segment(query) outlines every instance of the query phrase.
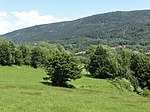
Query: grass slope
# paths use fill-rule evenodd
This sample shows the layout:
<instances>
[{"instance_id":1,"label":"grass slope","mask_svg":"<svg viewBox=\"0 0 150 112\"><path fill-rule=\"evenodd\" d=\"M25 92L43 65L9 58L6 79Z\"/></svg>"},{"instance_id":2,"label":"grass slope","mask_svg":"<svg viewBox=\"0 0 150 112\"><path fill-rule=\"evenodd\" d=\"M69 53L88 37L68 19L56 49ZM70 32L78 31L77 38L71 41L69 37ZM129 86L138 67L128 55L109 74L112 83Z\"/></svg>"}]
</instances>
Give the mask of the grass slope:
<instances>
[{"instance_id":1,"label":"grass slope","mask_svg":"<svg viewBox=\"0 0 150 112\"><path fill-rule=\"evenodd\" d=\"M41 83L39 83L43 81L42 78L45 74L44 70L40 69L35 69L28 67L22 66L24 67L19 67L15 66L11 67L4 67L0 66L0 112L150 112L150 99L139 96L133 93L131 93L127 91L122 92L117 89L112 85L110 81L106 80L95 79L84 77L78 80L71 82L77 87L76 89L72 89L48 86Z\"/></svg>"}]
</instances>

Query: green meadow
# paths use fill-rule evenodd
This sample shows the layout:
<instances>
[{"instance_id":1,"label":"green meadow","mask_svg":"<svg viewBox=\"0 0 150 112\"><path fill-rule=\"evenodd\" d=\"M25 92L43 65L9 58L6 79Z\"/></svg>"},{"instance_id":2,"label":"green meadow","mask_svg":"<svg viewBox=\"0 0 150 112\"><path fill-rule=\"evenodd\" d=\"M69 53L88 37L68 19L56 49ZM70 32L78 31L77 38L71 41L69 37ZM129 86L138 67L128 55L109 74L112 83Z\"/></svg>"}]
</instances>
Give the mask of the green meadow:
<instances>
[{"instance_id":1,"label":"green meadow","mask_svg":"<svg viewBox=\"0 0 150 112\"><path fill-rule=\"evenodd\" d=\"M43 77L47 73L42 69L34 69L30 67L24 66L21 67L17 66L7 67L9 66L0 66L0 112L150 112L150 99L145 97L140 96L134 93L132 93L126 90L122 91L118 90L111 82L110 80L96 79L91 78L87 77L83 77L80 79L70 82L76 87L75 89L56 87L49 86L42 83L43 81Z\"/></svg>"}]
</instances>

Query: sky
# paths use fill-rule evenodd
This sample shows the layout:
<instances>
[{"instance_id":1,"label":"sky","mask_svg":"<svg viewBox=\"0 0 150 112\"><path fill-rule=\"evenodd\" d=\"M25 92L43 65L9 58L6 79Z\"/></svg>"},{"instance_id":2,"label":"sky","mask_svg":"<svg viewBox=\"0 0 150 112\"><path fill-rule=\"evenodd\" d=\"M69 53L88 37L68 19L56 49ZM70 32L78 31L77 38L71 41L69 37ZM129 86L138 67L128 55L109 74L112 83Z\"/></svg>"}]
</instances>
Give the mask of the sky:
<instances>
[{"instance_id":1,"label":"sky","mask_svg":"<svg viewBox=\"0 0 150 112\"><path fill-rule=\"evenodd\" d=\"M36 25L53 23L56 22L67 21L74 20L80 18L97 14L100 14L115 11L123 11L142 10L146 10L150 9L150 0L0 0L0 35L3 34L19 29L20 29Z\"/></svg>"}]
</instances>

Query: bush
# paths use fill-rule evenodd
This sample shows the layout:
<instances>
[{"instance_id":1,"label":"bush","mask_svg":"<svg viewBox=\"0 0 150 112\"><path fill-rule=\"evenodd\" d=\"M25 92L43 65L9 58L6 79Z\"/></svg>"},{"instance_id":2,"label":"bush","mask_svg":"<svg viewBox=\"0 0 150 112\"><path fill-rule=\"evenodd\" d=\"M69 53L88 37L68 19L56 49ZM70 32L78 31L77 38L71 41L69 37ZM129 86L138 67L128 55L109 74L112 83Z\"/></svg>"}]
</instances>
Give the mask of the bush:
<instances>
[{"instance_id":1,"label":"bush","mask_svg":"<svg viewBox=\"0 0 150 112\"><path fill-rule=\"evenodd\" d=\"M146 97L150 98L150 90L144 89L142 94L145 98Z\"/></svg>"},{"instance_id":2,"label":"bush","mask_svg":"<svg viewBox=\"0 0 150 112\"><path fill-rule=\"evenodd\" d=\"M132 92L134 91L134 87L132 85L130 81L124 78L115 78L112 82L119 90L124 91L124 90L128 90Z\"/></svg>"}]
</instances>

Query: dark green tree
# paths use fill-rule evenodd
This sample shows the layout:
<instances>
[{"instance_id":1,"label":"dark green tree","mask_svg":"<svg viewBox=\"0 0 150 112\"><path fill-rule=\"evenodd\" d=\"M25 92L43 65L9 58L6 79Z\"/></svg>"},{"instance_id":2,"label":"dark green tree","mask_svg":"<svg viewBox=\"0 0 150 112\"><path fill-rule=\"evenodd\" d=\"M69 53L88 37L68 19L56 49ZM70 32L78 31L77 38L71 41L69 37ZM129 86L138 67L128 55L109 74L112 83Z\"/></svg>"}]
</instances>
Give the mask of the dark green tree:
<instances>
[{"instance_id":1,"label":"dark green tree","mask_svg":"<svg viewBox=\"0 0 150 112\"><path fill-rule=\"evenodd\" d=\"M10 41L8 41L4 39L2 41L1 39L0 46L0 64L3 65L10 65L14 64L14 60L15 56L14 57L15 53L15 45Z\"/></svg>"},{"instance_id":2,"label":"dark green tree","mask_svg":"<svg viewBox=\"0 0 150 112\"><path fill-rule=\"evenodd\" d=\"M15 51L15 63L13 64L18 65L19 65L19 66L23 64L23 59L22 54L20 50L21 49L16 48Z\"/></svg>"},{"instance_id":3,"label":"dark green tree","mask_svg":"<svg viewBox=\"0 0 150 112\"><path fill-rule=\"evenodd\" d=\"M90 57L90 61L88 65L88 69L92 76L98 78L115 78L119 74L121 70L121 66L120 65L117 61L116 57L116 53L115 53L112 51L111 50L109 47L103 46L97 46L95 51Z\"/></svg>"},{"instance_id":4,"label":"dark green tree","mask_svg":"<svg viewBox=\"0 0 150 112\"><path fill-rule=\"evenodd\" d=\"M37 46L38 47L34 47L31 51L31 66L35 68L41 67L46 65L45 64L47 63L47 57L46 56L48 52L45 52L45 49L41 47Z\"/></svg>"},{"instance_id":5,"label":"dark green tree","mask_svg":"<svg viewBox=\"0 0 150 112\"><path fill-rule=\"evenodd\" d=\"M82 69L79 63L76 58L71 55L67 53L57 53L56 55L49 60L46 68L48 77L51 81L53 86L68 87L68 83L69 81L77 79L81 77L80 72L81 74Z\"/></svg>"},{"instance_id":6,"label":"dark green tree","mask_svg":"<svg viewBox=\"0 0 150 112\"><path fill-rule=\"evenodd\" d=\"M150 89L150 58L145 56L146 55L144 55L140 53L132 53L131 60L131 64L130 68L133 72L133 75L138 79L140 87L142 88L146 88Z\"/></svg>"},{"instance_id":7,"label":"dark green tree","mask_svg":"<svg viewBox=\"0 0 150 112\"><path fill-rule=\"evenodd\" d=\"M124 78L130 81L132 86L134 87L134 91L137 92L138 92L139 84L138 78L133 75L134 72L130 69L131 63L131 59L133 51L129 49L120 49L119 52L118 52L121 58L121 59L120 63L122 67L122 71L120 75L120 77Z\"/></svg>"},{"instance_id":8,"label":"dark green tree","mask_svg":"<svg viewBox=\"0 0 150 112\"><path fill-rule=\"evenodd\" d=\"M26 65L30 65L31 59L30 54L31 52L30 47L24 44L20 45L18 48L21 52L23 60L23 64Z\"/></svg>"}]
</instances>

